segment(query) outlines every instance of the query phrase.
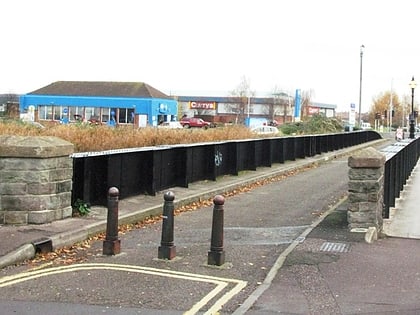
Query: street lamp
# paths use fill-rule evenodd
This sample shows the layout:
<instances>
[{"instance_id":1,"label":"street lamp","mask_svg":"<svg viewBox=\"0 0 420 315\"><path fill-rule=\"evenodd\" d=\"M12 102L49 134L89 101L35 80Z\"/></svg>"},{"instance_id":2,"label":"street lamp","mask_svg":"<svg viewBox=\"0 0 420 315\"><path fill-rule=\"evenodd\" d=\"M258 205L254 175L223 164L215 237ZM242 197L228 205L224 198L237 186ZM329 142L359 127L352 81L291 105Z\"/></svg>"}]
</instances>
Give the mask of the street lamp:
<instances>
[{"instance_id":1,"label":"street lamp","mask_svg":"<svg viewBox=\"0 0 420 315\"><path fill-rule=\"evenodd\" d=\"M365 46L363 45L361 45L360 48L360 77L359 94L359 116L358 121L359 129L361 126L361 106L362 88L362 66L363 54Z\"/></svg>"},{"instance_id":2,"label":"street lamp","mask_svg":"<svg viewBox=\"0 0 420 315\"><path fill-rule=\"evenodd\" d=\"M412 97L411 107L410 122L409 133L409 137L410 139L414 139L415 137L415 126L414 107L414 89L415 89L417 84L416 83L413 76L411 81L410 82L409 86L410 86L412 93L411 97Z\"/></svg>"}]
</instances>

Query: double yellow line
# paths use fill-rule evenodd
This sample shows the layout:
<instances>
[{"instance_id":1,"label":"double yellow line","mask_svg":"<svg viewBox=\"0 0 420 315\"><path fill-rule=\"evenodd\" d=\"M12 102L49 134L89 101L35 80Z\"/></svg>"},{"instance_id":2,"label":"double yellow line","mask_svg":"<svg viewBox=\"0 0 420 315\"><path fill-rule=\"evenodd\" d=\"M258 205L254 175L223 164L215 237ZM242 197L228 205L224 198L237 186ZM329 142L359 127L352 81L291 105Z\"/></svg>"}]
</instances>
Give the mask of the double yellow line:
<instances>
[{"instance_id":1,"label":"double yellow line","mask_svg":"<svg viewBox=\"0 0 420 315\"><path fill-rule=\"evenodd\" d=\"M187 310L184 314L189 315L195 314L209 303L214 298L224 290L229 284L233 284L233 288L224 293L219 299L214 302L204 314L208 315L215 314L235 295L241 291L247 284L246 281L208 276L153 268L137 266L116 264L98 263L91 263L87 264L79 264L66 266L62 266L39 270L34 270L17 274L12 276L7 276L0 279L0 287L4 287L35 279L52 275L84 270L108 270L130 272L152 275L185 280L208 283L215 285L213 289L199 301L193 305L191 309Z\"/></svg>"}]
</instances>

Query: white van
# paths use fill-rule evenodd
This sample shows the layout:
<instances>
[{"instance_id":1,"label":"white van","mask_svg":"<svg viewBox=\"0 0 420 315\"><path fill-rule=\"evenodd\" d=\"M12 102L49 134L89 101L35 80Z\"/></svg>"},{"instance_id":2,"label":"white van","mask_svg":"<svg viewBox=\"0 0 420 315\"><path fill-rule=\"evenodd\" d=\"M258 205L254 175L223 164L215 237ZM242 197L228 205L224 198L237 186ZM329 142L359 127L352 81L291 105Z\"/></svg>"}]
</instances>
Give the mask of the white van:
<instances>
[{"instance_id":1,"label":"white van","mask_svg":"<svg viewBox=\"0 0 420 315\"><path fill-rule=\"evenodd\" d=\"M372 129L371 126L371 125L372 124L368 123L363 122L362 124L361 122L361 129L364 130L368 130Z\"/></svg>"}]
</instances>

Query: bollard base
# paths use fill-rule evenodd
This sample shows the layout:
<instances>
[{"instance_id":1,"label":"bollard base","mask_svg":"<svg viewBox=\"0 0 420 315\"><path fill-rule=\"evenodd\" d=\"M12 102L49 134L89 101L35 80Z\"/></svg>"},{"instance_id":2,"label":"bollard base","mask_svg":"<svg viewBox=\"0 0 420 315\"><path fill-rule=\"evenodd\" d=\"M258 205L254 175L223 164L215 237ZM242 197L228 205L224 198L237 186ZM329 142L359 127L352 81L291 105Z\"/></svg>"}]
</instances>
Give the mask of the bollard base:
<instances>
[{"instance_id":1,"label":"bollard base","mask_svg":"<svg viewBox=\"0 0 420 315\"><path fill-rule=\"evenodd\" d=\"M208 265L215 265L220 266L224 264L225 262L225 252L223 251L209 251L208 254Z\"/></svg>"},{"instance_id":2,"label":"bollard base","mask_svg":"<svg viewBox=\"0 0 420 315\"><path fill-rule=\"evenodd\" d=\"M115 255L120 254L121 246L121 241L119 240L112 240L114 241L109 240L105 240L103 243L103 255Z\"/></svg>"},{"instance_id":3,"label":"bollard base","mask_svg":"<svg viewBox=\"0 0 420 315\"><path fill-rule=\"evenodd\" d=\"M176 257L176 246L159 246L158 251L158 258L161 259L166 259L171 260Z\"/></svg>"}]
</instances>

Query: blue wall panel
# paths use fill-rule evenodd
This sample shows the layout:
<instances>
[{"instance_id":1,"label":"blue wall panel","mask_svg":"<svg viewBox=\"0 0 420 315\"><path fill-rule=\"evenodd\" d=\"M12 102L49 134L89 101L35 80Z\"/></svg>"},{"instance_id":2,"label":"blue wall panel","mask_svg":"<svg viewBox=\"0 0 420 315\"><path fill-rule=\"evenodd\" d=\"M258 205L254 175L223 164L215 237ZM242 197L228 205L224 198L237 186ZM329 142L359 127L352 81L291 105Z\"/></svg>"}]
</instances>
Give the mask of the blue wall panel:
<instances>
[{"instance_id":1,"label":"blue wall panel","mask_svg":"<svg viewBox=\"0 0 420 315\"><path fill-rule=\"evenodd\" d=\"M172 115L177 116L178 108L177 101L169 99L149 98L134 98L112 97L97 97L75 96L43 95L35 95L27 94L20 97L20 110L22 113L27 111L32 104L36 108L41 105L48 106L65 106L88 107L119 108L135 108L135 114L147 115L150 121L154 116L155 118L159 115Z\"/></svg>"}]
</instances>

